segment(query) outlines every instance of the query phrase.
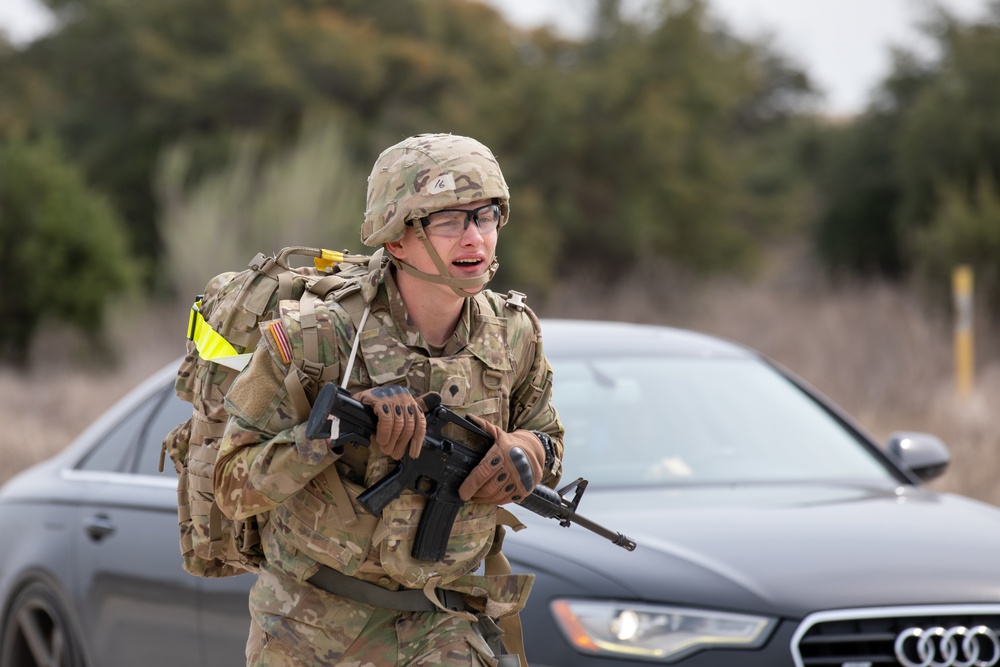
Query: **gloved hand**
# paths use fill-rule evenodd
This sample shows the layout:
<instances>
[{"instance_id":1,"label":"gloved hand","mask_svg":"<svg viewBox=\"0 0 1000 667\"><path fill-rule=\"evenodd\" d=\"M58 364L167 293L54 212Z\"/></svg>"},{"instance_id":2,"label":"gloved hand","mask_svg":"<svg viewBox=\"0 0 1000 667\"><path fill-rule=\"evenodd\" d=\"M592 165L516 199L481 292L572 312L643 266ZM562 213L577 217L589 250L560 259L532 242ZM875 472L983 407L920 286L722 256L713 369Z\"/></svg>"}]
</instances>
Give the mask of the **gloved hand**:
<instances>
[{"instance_id":1,"label":"gloved hand","mask_svg":"<svg viewBox=\"0 0 1000 667\"><path fill-rule=\"evenodd\" d=\"M493 437L494 444L479 464L472 471L459 487L458 492L461 500L500 505L510 502L519 502L529 495L542 478L545 453L542 443L531 431L519 430L509 433L476 416L470 415L470 419Z\"/></svg>"},{"instance_id":2,"label":"gloved hand","mask_svg":"<svg viewBox=\"0 0 1000 667\"><path fill-rule=\"evenodd\" d=\"M381 451L392 458L398 460L404 456L408 447L411 458L417 458L422 446L426 430L425 407L422 398L415 398L406 388L396 385L385 385L357 392L352 397L374 409L378 420L375 439Z\"/></svg>"}]
</instances>

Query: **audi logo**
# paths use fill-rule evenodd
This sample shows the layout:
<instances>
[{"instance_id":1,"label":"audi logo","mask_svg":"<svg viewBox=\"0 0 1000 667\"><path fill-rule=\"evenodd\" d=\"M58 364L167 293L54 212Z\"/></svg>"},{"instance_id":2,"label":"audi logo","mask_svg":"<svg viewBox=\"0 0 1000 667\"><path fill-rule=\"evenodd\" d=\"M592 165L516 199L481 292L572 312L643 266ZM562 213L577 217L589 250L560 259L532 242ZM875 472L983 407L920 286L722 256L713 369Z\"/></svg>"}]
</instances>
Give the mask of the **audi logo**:
<instances>
[{"instance_id":1,"label":"audi logo","mask_svg":"<svg viewBox=\"0 0 1000 667\"><path fill-rule=\"evenodd\" d=\"M900 664L906 667L993 667L1000 663L1000 639L995 631L983 624L973 627L955 626L947 629L939 626L928 628L911 627L899 633L894 642L895 655Z\"/></svg>"}]
</instances>

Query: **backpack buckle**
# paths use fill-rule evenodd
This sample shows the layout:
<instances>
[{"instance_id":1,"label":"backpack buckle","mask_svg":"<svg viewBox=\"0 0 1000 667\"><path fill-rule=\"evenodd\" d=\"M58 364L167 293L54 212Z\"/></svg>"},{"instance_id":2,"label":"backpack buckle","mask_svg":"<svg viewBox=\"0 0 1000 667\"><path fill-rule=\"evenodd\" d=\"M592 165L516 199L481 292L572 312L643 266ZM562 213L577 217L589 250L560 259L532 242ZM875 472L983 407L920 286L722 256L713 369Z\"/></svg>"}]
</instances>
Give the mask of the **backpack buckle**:
<instances>
[{"instance_id":1,"label":"backpack buckle","mask_svg":"<svg viewBox=\"0 0 1000 667\"><path fill-rule=\"evenodd\" d=\"M526 294L513 290L510 290L506 298L505 303L506 307L516 310L519 312L523 312L526 307L525 301L526 297Z\"/></svg>"}]
</instances>

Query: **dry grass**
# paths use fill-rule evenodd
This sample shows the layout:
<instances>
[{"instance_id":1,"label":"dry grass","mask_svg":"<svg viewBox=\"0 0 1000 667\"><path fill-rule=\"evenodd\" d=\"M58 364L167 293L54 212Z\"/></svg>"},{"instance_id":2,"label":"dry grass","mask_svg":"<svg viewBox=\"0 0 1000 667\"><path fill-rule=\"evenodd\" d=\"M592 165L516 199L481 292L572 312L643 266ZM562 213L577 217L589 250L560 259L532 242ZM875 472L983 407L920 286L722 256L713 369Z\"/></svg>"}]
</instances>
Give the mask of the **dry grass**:
<instances>
[{"instance_id":1,"label":"dry grass","mask_svg":"<svg viewBox=\"0 0 1000 667\"><path fill-rule=\"evenodd\" d=\"M929 431L946 440L954 460L948 472L933 487L958 492L1000 505L1000 486L992 481L1000 467L1000 423L990 408L1000 404L1000 361L981 345L977 381L973 395L961 401L954 395L951 327L945 316L929 314L909 291L881 284L835 288L814 285L803 288L804 281L770 280L755 284L714 283L695 286L674 275L653 271L638 274L615 289L582 280L570 281L537 310L544 316L627 320L682 326L713 333L754 347L790 369L849 411L880 442L895 430ZM128 309L118 316L116 344L120 364L114 372L89 370L79 364L79 341L48 338L36 346L37 369L27 376L0 370L0 418L7 427L0 432L0 481L63 448L80 429L151 372L181 354L186 307L176 306L147 311ZM988 330L977 331L977 341L997 340Z\"/></svg>"},{"instance_id":2,"label":"dry grass","mask_svg":"<svg viewBox=\"0 0 1000 667\"><path fill-rule=\"evenodd\" d=\"M114 315L112 345L117 360L113 369L99 363L83 341L72 335L50 332L40 337L32 352L32 371L24 375L6 368L0 369L0 420L5 426L0 432L0 481L5 480L16 472L61 450L88 424L144 378L183 352L185 307L160 307L154 309L124 308Z\"/></svg>"}]
</instances>

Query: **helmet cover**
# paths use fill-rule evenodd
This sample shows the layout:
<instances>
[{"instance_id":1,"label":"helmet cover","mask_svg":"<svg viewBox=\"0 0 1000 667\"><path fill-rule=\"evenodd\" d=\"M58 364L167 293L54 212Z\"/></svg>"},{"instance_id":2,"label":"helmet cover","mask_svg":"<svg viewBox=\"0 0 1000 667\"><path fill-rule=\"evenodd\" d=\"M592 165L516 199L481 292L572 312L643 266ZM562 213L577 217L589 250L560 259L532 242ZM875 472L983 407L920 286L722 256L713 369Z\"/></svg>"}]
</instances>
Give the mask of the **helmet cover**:
<instances>
[{"instance_id":1,"label":"helmet cover","mask_svg":"<svg viewBox=\"0 0 1000 667\"><path fill-rule=\"evenodd\" d=\"M448 134L421 134L406 139L386 149L376 161L368 180L366 208L361 236L364 245L377 246L400 239L404 235L406 222L421 218L432 212L485 199L497 199L501 207L500 227L507 221L509 209L509 191L498 163L489 148L472 138Z\"/></svg>"}]
</instances>

